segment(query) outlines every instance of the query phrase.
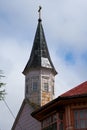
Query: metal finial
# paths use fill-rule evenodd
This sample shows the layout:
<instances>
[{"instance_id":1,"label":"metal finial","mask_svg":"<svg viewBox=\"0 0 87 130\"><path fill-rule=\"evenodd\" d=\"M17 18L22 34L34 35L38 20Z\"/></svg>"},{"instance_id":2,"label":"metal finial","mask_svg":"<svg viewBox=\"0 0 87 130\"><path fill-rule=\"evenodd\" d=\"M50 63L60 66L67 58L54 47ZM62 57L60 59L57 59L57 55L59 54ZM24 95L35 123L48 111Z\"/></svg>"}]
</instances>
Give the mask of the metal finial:
<instances>
[{"instance_id":1,"label":"metal finial","mask_svg":"<svg viewBox=\"0 0 87 130\"><path fill-rule=\"evenodd\" d=\"M39 11L38 9L39 15L39 20L41 20L41 11L42 7L40 5L39 7Z\"/></svg>"}]
</instances>

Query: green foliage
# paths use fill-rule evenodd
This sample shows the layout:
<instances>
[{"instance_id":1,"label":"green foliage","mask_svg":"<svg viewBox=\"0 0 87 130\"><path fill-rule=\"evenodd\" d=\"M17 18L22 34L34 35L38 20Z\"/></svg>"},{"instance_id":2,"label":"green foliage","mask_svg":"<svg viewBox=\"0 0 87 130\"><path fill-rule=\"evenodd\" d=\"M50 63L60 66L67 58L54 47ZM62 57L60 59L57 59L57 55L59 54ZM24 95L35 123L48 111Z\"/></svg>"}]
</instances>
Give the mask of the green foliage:
<instances>
[{"instance_id":1,"label":"green foliage","mask_svg":"<svg viewBox=\"0 0 87 130\"><path fill-rule=\"evenodd\" d=\"M4 87L5 85L5 83L1 82L1 78L6 77L4 76L3 75L3 74L1 70L0 71L0 100L3 100L5 97L5 93L6 95Z\"/></svg>"}]
</instances>

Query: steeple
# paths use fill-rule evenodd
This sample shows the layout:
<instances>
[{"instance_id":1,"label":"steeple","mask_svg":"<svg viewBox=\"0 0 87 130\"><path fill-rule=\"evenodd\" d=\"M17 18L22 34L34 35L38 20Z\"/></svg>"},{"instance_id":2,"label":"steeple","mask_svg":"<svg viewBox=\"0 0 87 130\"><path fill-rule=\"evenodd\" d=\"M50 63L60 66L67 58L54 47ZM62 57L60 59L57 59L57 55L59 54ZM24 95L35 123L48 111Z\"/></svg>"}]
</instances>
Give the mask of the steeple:
<instances>
[{"instance_id":1,"label":"steeple","mask_svg":"<svg viewBox=\"0 0 87 130\"><path fill-rule=\"evenodd\" d=\"M29 60L28 61L24 69L23 73L25 76L25 98L29 99L29 101L36 104L41 106L54 99L54 86L55 76L57 73L57 71L55 69L51 60L47 45L46 41L42 24L41 15L41 7L40 5L38 12L39 12L39 16L38 23L34 40L32 49Z\"/></svg>"},{"instance_id":2,"label":"steeple","mask_svg":"<svg viewBox=\"0 0 87 130\"><path fill-rule=\"evenodd\" d=\"M55 69L51 60L47 45L45 37L43 28L42 24L41 15L41 7L40 5L38 12L39 12L39 16L37 28L35 36L33 45L30 57L28 62L23 72L23 74L27 75L25 74L28 73L29 69L34 68L42 68L42 67L44 68L51 69L54 74L56 75L57 73Z\"/></svg>"}]
</instances>

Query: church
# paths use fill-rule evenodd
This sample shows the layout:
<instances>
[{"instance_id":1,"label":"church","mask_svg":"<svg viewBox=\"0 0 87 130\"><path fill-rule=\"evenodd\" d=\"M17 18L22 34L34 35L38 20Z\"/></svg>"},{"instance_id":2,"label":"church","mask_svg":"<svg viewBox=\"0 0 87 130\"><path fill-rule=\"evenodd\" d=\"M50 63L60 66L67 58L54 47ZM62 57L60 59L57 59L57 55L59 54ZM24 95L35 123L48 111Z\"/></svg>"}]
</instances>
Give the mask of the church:
<instances>
[{"instance_id":1,"label":"church","mask_svg":"<svg viewBox=\"0 0 87 130\"><path fill-rule=\"evenodd\" d=\"M41 123L35 119L31 116L31 113L38 108L46 104L54 99L54 90L55 76L57 73L57 72L52 62L47 45L43 28L42 24L41 13L41 6L39 9L39 16L38 23L34 40L33 45L31 52L30 57L23 71L23 73L25 76L25 97L21 107L16 118L14 123L12 127L12 130L40 130L41 128Z\"/></svg>"},{"instance_id":2,"label":"church","mask_svg":"<svg viewBox=\"0 0 87 130\"><path fill-rule=\"evenodd\" d=\"M41 8L40 6L38 13L39 11L39 16L38 23L34 40L30 56L28 61L23 71L23 73L25 76L25 96L22 104L15 120L11 130L87 130L87 81L84 82L77 86L54 99L55 97L54 91L55 87L55 77L57 74L57 72L52 62L47 45L43 28L42 24L41 13Z\"/></svg>"}]
</instances>

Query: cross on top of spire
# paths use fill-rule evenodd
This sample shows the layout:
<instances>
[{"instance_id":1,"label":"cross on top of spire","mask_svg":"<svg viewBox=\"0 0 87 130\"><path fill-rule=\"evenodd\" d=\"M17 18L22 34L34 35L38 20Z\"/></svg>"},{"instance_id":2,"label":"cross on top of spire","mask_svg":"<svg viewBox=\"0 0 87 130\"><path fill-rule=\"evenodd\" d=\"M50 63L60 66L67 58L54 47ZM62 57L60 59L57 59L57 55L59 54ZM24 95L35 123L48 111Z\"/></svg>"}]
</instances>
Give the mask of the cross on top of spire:
<instances>
[{"instance_id":1,"label":"cross on top of spire","mask_svg":"<svg viewBox=\"0 0 87 130\"><path fill-rule=\"evenodd\" d=\"M42 7L40 5L39 7L39 11L38 9L39 15L39 19L38 19L40 23L41 19L41 11Z\"/></svg>"}]
</instances>

